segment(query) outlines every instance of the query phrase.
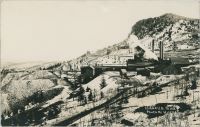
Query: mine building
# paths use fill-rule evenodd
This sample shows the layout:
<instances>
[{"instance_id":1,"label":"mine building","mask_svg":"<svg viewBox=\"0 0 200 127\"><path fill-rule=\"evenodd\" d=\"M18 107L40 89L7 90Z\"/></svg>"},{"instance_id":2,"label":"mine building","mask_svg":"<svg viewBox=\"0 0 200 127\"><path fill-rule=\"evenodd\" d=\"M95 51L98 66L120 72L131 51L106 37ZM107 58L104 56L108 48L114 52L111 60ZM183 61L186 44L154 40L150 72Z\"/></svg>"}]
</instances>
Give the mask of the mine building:
<instances>
[{"instance_id":1,"label":"mine building","mask_svg":"<svg viewBox=\"0 0 200 127\"><path fill-rule=\"evenodd\" d=\"M158 66L159 69L162 74L168 75L172 74L177 75L175 74L180 74L184 71L182 71L182 67L184 67L193 64L186 58L182 58L172 57L170 58L168 59L170 60L163 60Z\"/></svg>"},{"instance_id":2,"label":"mine building","mask_svg":"<svg viewBox=\"0 0 200 127\"><path fill-rule=\"evenodd\" d=\"M121 68L120 73L121 78L128 78L127 74L127 70L126 69L122 69Z\"/></svg>"},{"instance_id":3,"label":"mine building","mask_svg":"<svg viewBox=\"0 0 200 127\"><path fill-rule=\"evenodd\" d=\"M137 47L140 52L139 53L134 55L135 56L126 56L123 58L120 55L121 59L120 61L123 59L123 61L125 61L126 64L103 64L92 66L88 65L88 66L81 67L81 81L82 83L86 83L90 81L102 73L106 71L119 71L122 78L128 78L127 73L130 72L136 72L138 76L139 75L146 76L150 76L150 72L154 72L157 73L161 72L162 74L169 75L174 74L174 75L183 73L183 72L182 68L192 64L195 64L196 62L187 58L177 57L165 58L164 60L164 48L163 43L161 40L159 43L159 48L160 52L159 54L158 61L154 60L152 60L144 59L143 54L144 56L144 50L139 47ZM152 51L154 51L154 40L151 45L152 47Z\"/></svg>"},{"instance_id":4,"label":"mine building","mask_svg":"<svg viewBox=\"0 0 200 127\"><path fill-rule=\"evenodd\" d=\"M93 78L95 75L95 68L92 66L84 66L86 67L81 67L81 71L82 79L81 78L82 82L89 82L92 78L93 80Z\"/></svg>"},{"instance_id":5,"label":"mine building","mask_svg":"<svg viewBox=\"0 0 200 127\"><path fill-rule=\"evenodd\" d=\"M81 76L79 77L79 81L82 83L86 83L90 81L95 78L95 77L99 75L105 71L104 68L99 67L95 67L90 65L91 66L85 66L81 67Z\"/></svg>"},{"instance_id":6,"label":"mine building","mask_svg":"<svg viewBox=\"0 0 200 127\"><path fill-rule=\"evenodd\" d=\"M187 66L191 64L191 63L188 58L182 58L172 57L170 58L171 64L178 66L183 66L181 67L186 66Z\"/></svg>"},{"instance_id":7,"label":"mine building","mask_svg":"<svg viewBox=\"0 0 200 127\"><path fill-rule=\"evenodd\" d=\"M146 68L137 68L136 71L137 71L137 75L148 76L150 76L150 70Z\"/></svg>"},{"instance_id":8,"label":"mine building","mask_svg":"<svg viewBox=\"0 0 200 127\"><path fill-rule=\"evenodd\" d=\"M137 62L136 60L130 59L127 61L127 70L132 71L136 70L138 68L142 68L154 65L154 62L147 61Z\"/></svg>"},{"instance_id":9,"label":"mine building","mask_svg":"<svg viewBox=\"0 0 200 127\"><path fill-rule=\"evenodd\" d=\"M177 67L174 65L170 65L172 64L165 66L162 70L161 68L161 73L165 75L169 75L174 74L174 75L182 73L181 72L181 68Z\"/></svg>"}]
</instances>

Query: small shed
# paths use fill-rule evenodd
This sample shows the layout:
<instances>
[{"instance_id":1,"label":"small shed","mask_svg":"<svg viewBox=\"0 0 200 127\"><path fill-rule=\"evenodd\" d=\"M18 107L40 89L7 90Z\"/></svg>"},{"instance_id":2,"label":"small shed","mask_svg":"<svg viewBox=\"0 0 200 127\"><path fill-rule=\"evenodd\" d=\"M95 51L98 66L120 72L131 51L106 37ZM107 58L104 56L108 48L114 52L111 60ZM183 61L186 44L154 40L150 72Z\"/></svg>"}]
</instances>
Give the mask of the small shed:
<instances>
[{"instance_id":1,"label":"small shed","mask_svg":"<svg viewBox=\"0 0 200 127\"><path fill-rule=\"evenodd\" d=\"M186 66L191 64L189 60L190 59L184 58L171 57L170 60L171 60L171 64L178 66Z\"/></svg>"},{"instance_id":2,"label":"small shed","mask_svg":"<svg viewBox=\"0 0 200 127\"><path fill-rule=\"evenodd\" d=\"M93 78L95 75L95 68L92 66L84 66L86 67L81 67L81 74L83 78L83 83L87 83L88 82L92 79L93 79Z\"/></svg>"},{"instance_id":3,"label":"small shed","mask_svg":"<svg viewBox=\"0 0 200 127\"><path fill-rule=\"evenodd\" d=\"M150 70L145 68L137 68L136 71L137 71L137 75L148 76L150 76Z\"/></svg>"},{"instance_id":4,"label":"small shed","mask_svg":"<svg viewBox=\"0 0 200 127\"><path fill-rule=\"evenodd\" d=\"M174 74L174 75L182 73L181 72L181 68L179 66L173 65L169 65L165 67L164 67L161 72L163 73L161 74L167 75Z\"/></svg>"},{"instance_id":5,"label":"small shed","mask_svg":"<svg viewBox=\"0 0 200 127\"><path fill-rule=\"evenodd\" d=\"M127 70L125 69L121 69L120 72L120 76L123 78L127 78Z\"/></svg>"}]
</instances>

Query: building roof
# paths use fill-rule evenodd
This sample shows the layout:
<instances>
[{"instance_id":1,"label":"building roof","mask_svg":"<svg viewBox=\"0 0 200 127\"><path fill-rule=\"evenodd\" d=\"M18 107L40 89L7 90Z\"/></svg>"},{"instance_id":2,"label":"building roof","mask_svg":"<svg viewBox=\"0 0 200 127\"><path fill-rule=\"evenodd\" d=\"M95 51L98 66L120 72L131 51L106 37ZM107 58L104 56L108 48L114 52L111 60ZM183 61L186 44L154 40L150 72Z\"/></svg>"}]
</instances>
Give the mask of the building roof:
<instances>
[{"instance_id":1,"label":"building roof","mask_svg":"<svg viewBox=\"0 0 200 127\"><path fill-rule=\"evenodd\" d=\"M80 67L82 68L90 68L94 70L95 68L93 66L89 65L85 66Z\"/></svg>"},{"instance_id":2,"label":"building roof","mask_svg":"<svg viewBox=\"0 0 200 127\"><path fill-rule=\"evenodd\" d=\"M118 57L134 57L134 55L130 54L132 55L122 55Z\"/></svg>"},{"instance_id":3,"label":"building roof","mask_svg":"<svg viewBox=\"0 0 200 127\"><path fill-rule=\"evenodd\" d=\"M122 74L123 73L127 73L126 69L121 69Z\"/></svg>"},{"instance_id":4,"label":"building roof","mask_svg":"<svg viewBox=\"0 0 200 127\"><path fill-rule=\"evenodd\" d=\"M139 62L135 63L129 62L127 63L129 67L143 67L152 66L154 64L150 62Z\"/></svg>"}]
</instances>

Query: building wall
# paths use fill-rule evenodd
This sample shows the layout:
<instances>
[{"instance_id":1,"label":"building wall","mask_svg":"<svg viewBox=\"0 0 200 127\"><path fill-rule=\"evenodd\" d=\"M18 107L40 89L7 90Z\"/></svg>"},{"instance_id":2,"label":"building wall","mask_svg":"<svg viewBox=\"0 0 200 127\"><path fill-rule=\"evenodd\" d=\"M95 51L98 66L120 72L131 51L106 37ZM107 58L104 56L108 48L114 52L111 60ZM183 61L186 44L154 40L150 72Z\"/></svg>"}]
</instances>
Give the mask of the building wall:
<instances>
[{"instance_id":1,"label":"building wall","mask_svg":"<svg viewBox=\"0 0 200 127\"><path fill-rule=\"evenodd\" d=\"M167 67L163 68L162 73L163 74L167 75L174 74L179 74L181 72L181 68L174 65L168 65Z\"/></svg>"}]
</instances>

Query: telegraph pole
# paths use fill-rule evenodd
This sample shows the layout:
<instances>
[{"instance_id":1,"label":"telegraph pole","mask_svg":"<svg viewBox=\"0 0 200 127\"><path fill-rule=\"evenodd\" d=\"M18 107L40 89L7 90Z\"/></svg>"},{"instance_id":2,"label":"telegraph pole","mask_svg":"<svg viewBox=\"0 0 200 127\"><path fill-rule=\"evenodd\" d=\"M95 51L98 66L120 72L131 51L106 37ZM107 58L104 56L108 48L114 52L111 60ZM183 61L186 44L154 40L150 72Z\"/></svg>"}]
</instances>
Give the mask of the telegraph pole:
<instances>
[{"instance_id":1,"label":"telegraph pole","mask_svg":"<svg viewBox=\"0 0 200 127\"><path fill-rule=\"evenodd\" d=\"M167 91L167 97L166 97L168 100L168 93L169 91L167 89L166 93Z\"/></svg>"},{"instance_id":2,"label":"telegraph pole","mask_svg":"<svg viewBox=\"0 0 200 127\"><path fill-rule=\"evenodd\" d=\"M194 101L194 89L193 91L193 103Z\"/></svg>"}]
</instances>

